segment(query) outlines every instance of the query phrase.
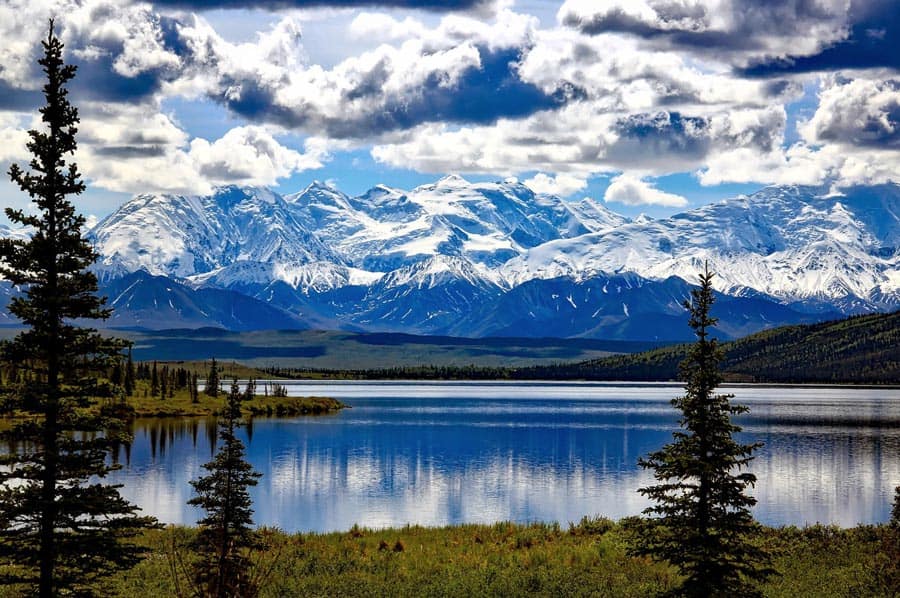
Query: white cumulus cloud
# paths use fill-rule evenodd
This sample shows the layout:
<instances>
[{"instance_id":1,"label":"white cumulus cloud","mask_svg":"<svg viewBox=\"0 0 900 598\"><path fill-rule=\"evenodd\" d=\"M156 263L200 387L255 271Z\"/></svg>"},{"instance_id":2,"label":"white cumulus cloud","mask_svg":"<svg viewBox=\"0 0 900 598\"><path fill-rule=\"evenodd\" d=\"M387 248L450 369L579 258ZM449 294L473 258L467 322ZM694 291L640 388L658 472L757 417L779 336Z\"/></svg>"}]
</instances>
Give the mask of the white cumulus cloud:
<instances>
[{"instance_id":1,"label":"white cumulus cloud","mask_svg":"<svg viewBox=\"0 0 900 598\"><path fill-rule=\"evenodd\" d=\"M616 202L631 206L648 205L655 205L671 207L686 207L689 201L684 197L657 189L651 184L632 174L624 173L612 179L603 199L607 202Z\"/></svg>"},{"instance_id":2,"label":"white cumulus cloud","mask_svg":"<svg viewBox=\"0 0 900 598\"><path fill-rule=\"evenodd\" d=\"M587 185L587 181L583 178L563 173L556 174L555 176L551 176L544 173L537 173L536 175L522 182L535 192L541 194L549 194L565 197L584 189Z\"/></svg>"},{"instance_id":3,"label":"white cumulus cloud","mask_svg":"<svg viewBox=\"0 0 900 598\"><path fill-rule=\"evenodd\" d=\"M207 180L218 183L235 182L256 185L273 185L278 179L287 177L296 172L321 167L322 153L317 151L304 153L283 146L263 127L246 126L231 129L222 137L212 142L202 139L194 139L187 154L199 173Z\"/></svg>"}]
</instances>

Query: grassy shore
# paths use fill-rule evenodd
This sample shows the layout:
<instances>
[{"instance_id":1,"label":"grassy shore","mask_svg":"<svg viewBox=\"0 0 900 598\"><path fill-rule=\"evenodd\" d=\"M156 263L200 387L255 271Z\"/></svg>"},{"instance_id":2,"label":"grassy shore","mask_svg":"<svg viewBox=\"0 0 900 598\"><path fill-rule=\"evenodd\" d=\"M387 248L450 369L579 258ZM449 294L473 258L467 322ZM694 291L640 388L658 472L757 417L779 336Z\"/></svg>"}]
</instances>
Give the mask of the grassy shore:
<instances>
[{"instance_id":1,"label":"grassy shore","mask_svg":"<svg viewBox=\"0 0 900 598\"><path fill-rule=\"evenodd\" d=\"M201 417L217 415L224 405L225 393L220 393L219 397L211 397L201 392L196 403L192 402L187 390L176 391L173 397L164 398L144 396L144 383L139 382L135 395L126 399L126 404L133 409L135 417ZM255 395L252 400L245 401L242 406L245 414L260 416L281 416L288 417L302 415L317 415L335 412L348 406L335 399L327 397L278 397Z\"/></svg>"},{"instance_id":2,"label":"grassy shore","mask_svg":"<svg viewBox=\"0 0 900 598\"><path fill-rule=\"evenodd\" d=\"M375 531L355 528L347 532L326 534L287 534L270 530L262 531L269 549L254 555L265 574L261 596L581 596L648 597L672 588L680 581L676 570L661 563L626 556L627 537L621 525L602 519L588 519L568 528L544 524L465 525L439 528L408 527ZM793 528L766 529L764 541L777 555L775 564L781 574L760 588L769 597L841 597L896 596L900 590L900 537L885 526L863 526L847 529L816 526L803 529ZM148 557L133 570L110 579L103 591L110 596L173 596L187 588L183 567L192 557L186 547L197 531L191 528L173 527L148 533L141 539L148 549ZM172 563L180 578L176 586Z\"/></svg>"}]
</instances>

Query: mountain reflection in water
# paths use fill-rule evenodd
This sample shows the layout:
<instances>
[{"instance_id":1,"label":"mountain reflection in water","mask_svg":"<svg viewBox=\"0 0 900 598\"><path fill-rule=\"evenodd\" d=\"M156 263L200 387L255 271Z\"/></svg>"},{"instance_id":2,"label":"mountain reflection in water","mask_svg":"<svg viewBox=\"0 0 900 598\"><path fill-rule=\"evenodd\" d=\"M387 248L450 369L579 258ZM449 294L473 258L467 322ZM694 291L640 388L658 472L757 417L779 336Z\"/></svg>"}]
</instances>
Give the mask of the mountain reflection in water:
<instances>
[{"instance_id":1,"label":"mountain reflection in water","mask_svg":"<svg viewBox=\"0 0 900 598\"><path fill-rule=\"evenodd\" d=\"M290 419L258 418L240 431L252 463L264 475L253 494L256 523L289 530L342 530L356 524L373 527L413 524L432 525L506 520L567 522L598 514L616 518L639 513L647 503L635 490L651 482L650 474L637 468L637 458L669 442L678 417L667 401L681 389L664 385L418 384L292 384L291 393L337 396L353 407L335 415ZM886 521L895 485L900 484L900 391L889 389L827 389L741 387L730 389L752 412L738 421L745 427L741 440L765 442L751 468L758 475L756 518L769 525L823 522L845 525ZM122 493L164 522L193 524L199 514L185 504L192 494L188 481L200 476L216 445L215 419L155 419L135 421L135 441L116 456L124 467L110 478L126 485Z\"/></svg>"}]
</instances>

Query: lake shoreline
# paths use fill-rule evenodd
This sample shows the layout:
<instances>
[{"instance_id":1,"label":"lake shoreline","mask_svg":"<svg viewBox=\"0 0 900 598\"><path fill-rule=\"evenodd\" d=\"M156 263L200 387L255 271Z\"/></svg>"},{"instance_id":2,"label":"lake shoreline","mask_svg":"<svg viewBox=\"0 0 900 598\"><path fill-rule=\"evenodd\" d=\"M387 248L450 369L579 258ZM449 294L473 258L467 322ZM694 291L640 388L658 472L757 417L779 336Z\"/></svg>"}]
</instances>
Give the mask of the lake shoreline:
<instances>
[{"instance_id":1,"label":"lake shoreline","mask_svg":"<svg viewBox=\"0 0 900 598\"><path fill-rule=\"evenodd\" d=\"M279 377L272 377L269 381L285 382L475 382L536 383L579 383L614 384L653 384L684 385L683 381L670 378L598 379L582 376L533 378L526 376L509 375L485 376L420 376L410 375L390 376L378 375L384 372L380 370L369 373L332 370L323 370L312 373L305 373L290 375L282 372ZM900 388L900 384L894 380L857 382L851 381L794 381L790 382L745 380L740 377L731 378L726 372L721 386L793 387L852 388Z\"/></svg>"},{"instance_id":2,"label":"lake shoreline","mask_svg":"<svg viewBox=\"0 0 900 598\"><path fill-rule=\"evenodd\" d=\"M351 407L335 398L315 396L295 397L267 397L258 395L242 404L242 412L249 417L265 416L278 417L294 417L332 414ZM221 393L218 398L203 395L198 403L170 398L166 399L152 398L130 398L126 401L127 415L128 419L157 418L198 418L218 416L224 405L225 394Z\"/></svg>"},{"instance_id":3,"label":"lake shoreline","mask_svg":"<svg viewBox=\"0 0 900 598\"><path fill-rule=\"evenodd\" d=\"M633 386L652 386L681 388L686 383L676 380L597 380L573 378L569 379L520 379L498 378L485 379L475 378L315 378L296 377L298 378L253 378L256 383L273 382L289 385L299 383L318 383L325 384L333 382L341 383L412 384L428 383L489 384L504 384L508 385L527 384L537 384L556 385L561 384L635 387ZM900 390L900 383L834 383L800 382L791 383L779 382L723 382L718 388L794 388L875 389ZM238 379L239 384L245 384L247 379Z\"/></svg>"}]
</instances>

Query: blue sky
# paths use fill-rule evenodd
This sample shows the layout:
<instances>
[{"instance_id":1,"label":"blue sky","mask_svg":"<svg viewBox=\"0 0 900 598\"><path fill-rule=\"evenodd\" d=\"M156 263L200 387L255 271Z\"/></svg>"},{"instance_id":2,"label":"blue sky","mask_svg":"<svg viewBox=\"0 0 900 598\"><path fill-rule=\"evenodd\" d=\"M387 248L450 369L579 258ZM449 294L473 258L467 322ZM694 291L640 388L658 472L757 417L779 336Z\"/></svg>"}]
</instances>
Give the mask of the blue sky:
<instances>
[{"instance_id":1,"label":"blue sky","mask_svg":"<svg viewBox=\"0 0 900 598\"><path fill-rule=\"evenodd\" d=\"M888 0L573 0L550 2L532 0L324 1L294 0L158 0L150 3L125 0L0 0L0 167L28 159L23 145L39 101L40 74L35 63L46 20L55 16L70 60L80 67L71 93L82 114L78 161L90 186L79 207L101 218L137 192L205 193L222 184L266 185L291 193L315 179L329 181L348 194L360 194L377 182L407 189L454 172L476 181L516 177L540 192L601 199L621 214L662 216L772 184L812 184L833 188L895 181L900 147L899 4ZM5 181L0 186L6 205L24 206L28 202Z\"/></svg>"}]
</instances>

